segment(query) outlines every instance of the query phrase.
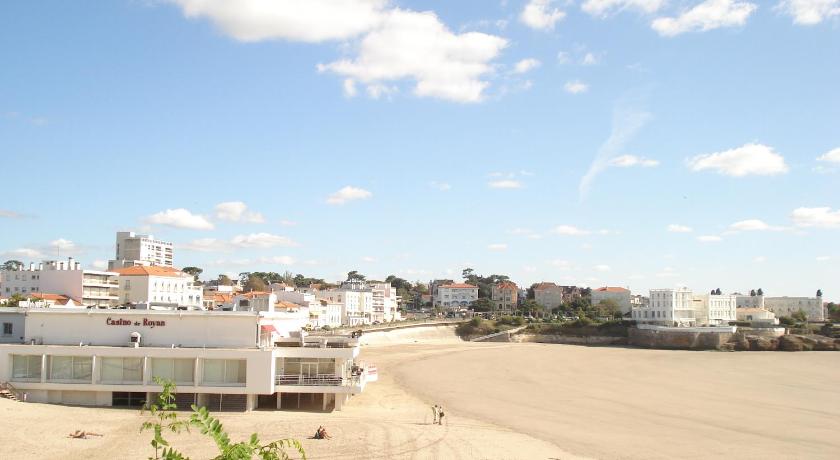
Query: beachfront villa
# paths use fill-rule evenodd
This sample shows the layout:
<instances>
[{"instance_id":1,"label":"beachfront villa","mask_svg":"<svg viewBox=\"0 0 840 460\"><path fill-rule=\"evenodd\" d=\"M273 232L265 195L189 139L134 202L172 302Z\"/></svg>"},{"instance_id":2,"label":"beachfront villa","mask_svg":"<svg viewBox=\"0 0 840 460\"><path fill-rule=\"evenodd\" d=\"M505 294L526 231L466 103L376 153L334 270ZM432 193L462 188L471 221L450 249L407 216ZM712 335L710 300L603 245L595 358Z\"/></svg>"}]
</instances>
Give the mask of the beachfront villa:
<instances>
[{"instance_id":1,"label":"beachfront villa","mask_svg":"<svg viewBox=\"0 0 840 460\"><path fill-rule=\"evenodd\" d=\"M10 324L11 340L0 342L0 382L9 382L21 399L32 402L82 405L135 407L154 397L161 387L154 382L155 376L171 380L177 384L177 406L186 410L194 403L216 411L248 411L256 409L279 409L340 410L351 395L362 392L367 381L365 365L357 361L359 353L358 339L340 336L308 336L301 329L310 318L307 311L228 311L224 312L74 309L9 309L0 313L2 322Z\"/></svg>"}]
</instances>

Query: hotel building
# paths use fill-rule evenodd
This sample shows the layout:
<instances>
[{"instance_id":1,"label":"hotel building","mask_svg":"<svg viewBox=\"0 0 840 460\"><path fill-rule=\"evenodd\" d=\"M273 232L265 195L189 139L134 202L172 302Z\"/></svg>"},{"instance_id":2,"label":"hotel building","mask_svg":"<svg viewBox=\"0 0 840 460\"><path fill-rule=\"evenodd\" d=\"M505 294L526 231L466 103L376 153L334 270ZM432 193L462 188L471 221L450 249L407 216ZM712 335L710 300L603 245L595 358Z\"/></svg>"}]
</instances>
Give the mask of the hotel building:
<instances>
[{"instance_id":1,"label":"hotel building","mask_svg":"<svg viewBox=\"0 0 840 460\"><path fill-rule=\"evenodd\" d=\"M736 295L694 294L689 288L682 287L674 289L651 289L648 305L632 305L631 318L640 323L655 324L664 326L681 327L711 326L726 325L731 321L737 321L736 306Z\"/></svg>"},{"instance_id":2,"label":"hotel building","mask_svg":"<svg viewBox=\"0 0 840 460\"><path fill-rule=\"evenodd\" d=\"M119 304L145 305L149 308L161 307L166 308L203 309L203 287L195 284L193 276L170 267L137 265L123 268L114 269L114 273L119 275Z\"/></svg>"},{"instance_id":3,"label":"hotel building","mask_svg":"<svg viewBox=\"0 0 840 460\"><path fill-rule=\"evenodd\" d=\"M514 312L518 305L518 288L516 284L510 281L504 281L492 286L491 292L491 301L494 311L502 313L510 314Z\"/></svg>"},{"instance_id":4,"label":"hotel building","mask_svg":"<svg viewBox=\"0 0 840 460\"><path fill-rule=\"evenodd\" d=\"M631 291L621 287L610 287L606 286L591 290L591 305L596 306L602 302L608 300L614 302L619 309L623 316L631 311Z\"/></svg>"},{"instance_id":5,"label":"hotel building","mask_svg":"<svg viewBox=\"0 0 840 460\"><path fill-rule=\"evenodd\" d=\"M116 280L117 273L112 272L82 269L79 263L71 257L64 261L45 261L37 265L30 263L27 269L20 266L18 270L0 271L0 294L4 297L10 297L15 294L19 294L25 297L29 297L33 294L54 294L69 297L77 304L86 306L107 307L116 305L118 301L118 284Z\"/></svg>"},{"instance_id":6,"label":"hotel building","mask_svg":"<svg viewBox=\"0 0 840 460\"><path fill-rule=\"evenodd\" d=\"M440 307L452 310L465 309L478 299L478 287L469 284L461 283L453 283L439 286L433 300L433 306Z\"/></svg>"},{"instance_id":7,"label":"hotel building","mask_svg":"<svg viewBox=\"0 0 840 460\"><path fill-rule=\"evenodd\" d=\"M0 343L0 381L8 382L20 398L32 402L102 406L136 407L152 399L161 388L154 380L156 376L174 381L177 386L176 402L179 409L188 409L191 404L205 406L214 411L246 411L259 408L280 409L340 410L349 397L362 391L367 381L365 369L358 361L359 345L357 339L335 336L324 337L306 336L299 328L309 319L306 312L241 312L106 310L9 309L0 314L12 333L6 343Z\"/></svg>"},{"instance_id":8,"label":"hotel building","mask_svg":"<svg viewBox=\"0 0 840 460\"><path fill-rule=\"evenodd\" d=\"M139 265L152 265L168 267L173 267L173 243L154 239L153 235L136 234L133 232L117 232L116 237L115 256L114 260L109 261L109 270Z\"/></svg>"},{"instance_id":9,"label":"hotel building","mask_svg":"<svg viewBox=\"0 0 840 460\"><path fill-rule=\"evenodd\" d=\"M776 317L789 317L793 314L801 310L806 314L808 321L817 322L824 322L826 317L822 297L768 297L761 295L737 295L737 306L740 308L754 308L765 309L774 313Z\"/></svg>"}]
</instances>

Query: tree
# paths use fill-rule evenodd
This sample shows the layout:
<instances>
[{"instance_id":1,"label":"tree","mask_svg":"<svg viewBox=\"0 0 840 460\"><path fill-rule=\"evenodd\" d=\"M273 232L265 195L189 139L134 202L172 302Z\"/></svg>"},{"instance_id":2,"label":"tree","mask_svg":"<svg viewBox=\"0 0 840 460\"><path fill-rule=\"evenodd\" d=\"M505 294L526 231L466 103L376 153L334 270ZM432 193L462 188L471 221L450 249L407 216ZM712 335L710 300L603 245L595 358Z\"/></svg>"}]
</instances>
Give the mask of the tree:
<instances>
[{"instance_id":1,"label":"tree","mask_svg":"<svg viewBox=\"0 0 840 460\"><path fill-rule=\"evenodd\" d=\"M487 312L492 311L492 306L488 298L482 298L478 299L471 304L471 308L476 312Z\"/></svg>"},{"instance_id":2,"label":"tree","mask_svg":"<svg viewBox=\"0 0 840 460\"><path fill-rule=\"evenodd\" d=\"M0 266L0 270L10 271L14 271L20 269L18 268L23 266L23 262L16 260L8 260L1 265L3 266Z\"/></svg>"},{"instance_id":3,"label":"tree","mask_svg":"<svg viewBox=\"0 0 840 460\"><path fill-rule=\"evenodd\" d=\"M177 406L175 402L175 385L158 377L154 377L155 383L164 387L157 399L157 404L144 404L143 410L149 410L152 416L157 418L157 422L144 422L141 426L141 431L152 430L155 436L150 443L155 450L154 459L177 460L186 460L185 456L173 448L163 436L163 431L170 431L177 434L190 428L188 422L177 420Z\"/></svg>"},{"instance_id":4,"label":"tree","mask_svg":"<svg viewBox=\"0 0 840 460\"><path fill-rule=\"evenodd\" d=\"M801 309L796 312L794 312L791 316L791 318L799 322L803 323L807 321L807 314Z\"/></svg>"},{"instance_id":5,"label":"tree","mask_svg":"<svg viewBox=\"0 0 840 460\"><path fill-rule=\"evenodd\" d=\"M233 281L226 275L225 274L221 274L219 275L218 276L218 284L224 286L229 286L233 285Z\"/></svg>"},{"instance_id":6,"label":"tree","mask_svg":"<svg viewBox=\"0 0 840 460\"><path fill-rule=\"evenodd\" d=\"M763 296L764 294L764 292L762 288L759 288L756 292L757 295L759 296Z\"/></svg>"},{"instance_id":7,"label":"tree","mask_svg":"<svg viewBox=\"0 0 840 460\"><path fill-rule=\"evenodd\" d=\"M722 295L722 292L720 288L717 288L713 293L716 295Z\"/></svg>"},{"instance_id":8,"label":"tree","mask_svg":"<svg viewBox=\"0 0 840 460\"><path fill-rule=\"evenodd\" d=\"M756 297L756 290L754 289L753 288L750 292L750 296L754 297L755 295Z\"/></svg>"},{"instance_id":9,"label":"tree","mask_svg":"<svg viewBox=\"0 0 840 460\"><path fill-rule=\"evenodd\" d=\"M348 272L347 277L347 281L365 281L366 277L355 270Z\"/></svg>"},{"instance_id":10,"label":"tree","mask_svg":"<svg viewBox=\"0 0 840 460\"><path fill-rule=\"evenodd\" d=\"M264 291L268 288L264 280L255 274L250 274L248 278L243 287L246 292L257 291Z\"/></svg>"},{"instance_id":11,"label":"tree","mask_svg":"<svg viewBox=\"0 0 840 460\"><path fill-rule=\"evenodd\" d=\"M611 318L620 317L621 315L620 307L616 301L612 299L604 299L595 306L596 311L598 316L603 317L609 317Z\"/></svg>"},{"instance_id":12,"label":"tree","mask_svg":"<svg viewBox=\"0 0 840 460\"><path fill-rule=\"evenodd\" d=\"M198 267L188 266L189 267L184 267L181 271L188 274L192 275L194 277L194 281L197 282L199 281L199 275L203 273L203 269L202 269Z\"/></svg>"},{"instance_id":13,"label":"tree","mask_svg":"<svg viewBox=\"0 0 840 460\"><path fill-rule=\"evenodd\" d=\"M26 297L25 297L19 293L14 293L9 299L7 303L6 302L6 306L13 307L18 307L20 302L26 300Z\"/></svg>"},{"instance_id":14,"label":"tree","mask_svg":"<svg viewBox=\"0 0 840 460\"><path fill-rule=\"evenodd\" d=\"M822 291L820 290L822 289L818 289L816 293L816 297L822 297L823 295Z\"/></svg>"}]
</instances>

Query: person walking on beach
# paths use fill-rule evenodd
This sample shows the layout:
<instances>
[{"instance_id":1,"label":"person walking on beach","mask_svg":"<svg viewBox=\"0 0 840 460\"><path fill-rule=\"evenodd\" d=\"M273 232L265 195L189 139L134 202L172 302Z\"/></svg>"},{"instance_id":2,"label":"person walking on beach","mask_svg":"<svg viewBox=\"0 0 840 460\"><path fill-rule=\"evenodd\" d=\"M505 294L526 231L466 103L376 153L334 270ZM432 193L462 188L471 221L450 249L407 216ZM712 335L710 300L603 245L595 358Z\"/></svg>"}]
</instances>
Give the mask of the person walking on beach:
<instances>
[{"instance_id":1,"label":"person walking on beach","mask_svg":"<svg viewBox=\"0 0 840 460\"><path fill-rule=\"evenodd\" d=\"M441 425L442 425L442 421L445 415L442 406L438 406L438 424Z\"/></svg>"},{"instance_id":2,"label":"person walking on beach","mask_svg":"<svg viewBox=\"0 0 840 460\"><path fill-rule=\"evenodd\" d=\"M436 424L438 420L438 411L439 409L437 404L436 404L432 406L433 416L433 424Z\"/></svg>"}]
</instances>

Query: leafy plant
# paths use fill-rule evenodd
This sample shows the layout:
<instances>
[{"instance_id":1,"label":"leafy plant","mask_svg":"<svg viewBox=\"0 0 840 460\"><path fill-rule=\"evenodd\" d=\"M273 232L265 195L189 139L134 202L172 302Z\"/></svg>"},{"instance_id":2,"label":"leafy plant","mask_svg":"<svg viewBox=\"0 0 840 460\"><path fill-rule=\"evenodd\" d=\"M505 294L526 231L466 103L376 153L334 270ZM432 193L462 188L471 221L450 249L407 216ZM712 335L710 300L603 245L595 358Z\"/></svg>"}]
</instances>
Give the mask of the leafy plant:
<instances>
[{"instance_id":1,"label":"leafy plant","mask_svg":"<svg viewBox=\"0 0 840 460\"><path fill-rule=\"evenodd\" d=\"M175 450L163 436L163 431L170 431L177 434L185 430L189 432L189 422L177 420L175 397L176 385L170 381L155 377L153 382L164 387L157 398L157 403L143 405L143 410L148 410L153 417L157 418L156 422L147 421L142 424L140 431L152 430L155 434L150 444L155 448L155 456L149 458L156 460L187 460L182 454Z\"/></svg>"},{"instance_id":2,"label":"leafy plant","mask_svg":"<svg viewBox=\"0 0 840 460\"><path fill-rule=\"evenodd\" d=\"M293 448L299 452L302 458L306 458L304 450L299 441L292 439L283 439L262 445L256 433L251 435L248 441L232 443L228 434L224 431L223 426L216 418L210 415L206 407L199 407L192 405L193 413L189 422L200 429L201 433L212 438L218 447L220 454L213 460L249 460L255 457L264 460L288 460L292 458L286 453L285 448Z\"/></svg>"}]
</instances>

